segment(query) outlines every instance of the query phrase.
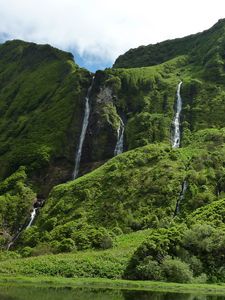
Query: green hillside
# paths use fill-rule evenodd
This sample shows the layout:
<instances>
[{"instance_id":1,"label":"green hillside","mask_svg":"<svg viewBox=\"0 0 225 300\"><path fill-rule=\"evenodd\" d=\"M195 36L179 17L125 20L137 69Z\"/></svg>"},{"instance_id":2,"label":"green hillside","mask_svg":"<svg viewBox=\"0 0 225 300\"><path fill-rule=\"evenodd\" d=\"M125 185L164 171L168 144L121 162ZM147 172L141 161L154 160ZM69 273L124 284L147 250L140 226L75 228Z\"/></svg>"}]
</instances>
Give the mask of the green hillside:
<instances>
[{"instance_id":1,"label":"green hillside","mask_svg":"<svg viewBox=\"0 0 225 300\"><path fill-rule=\"evenodd\" d=\"M157 65L181 55L188 55L190 63L194 63L196 65L201 66L202 70L208 73L215 68L220 66L222 70L224 55L224 50L225 40L224 36L225 30L225 19L221 19L210 29L200 33L177 39L165 41L154 45L142 46L135 49L131 49L124 54L118 57L114 64L114 68L124 68L143 67Z\"/></svg>"},{"instance_id":2,"label":"green hillside","mask_svg":"<svg viewBox=\"0 0 225 300\"><path fill-rule=\"evenodd\" d=\"M93 85L91 87L92 74L76 65L71 55L46 45L39 45L18 41L8 42L0 46L0 192L1 246L3 250L16 234L20 233L13 246L11 255L3 253L0 265L0 274L45 275L61 275L67 277L100 277L183 282L217 282L225 280L224 261L225 230L224 223L225 171L225 21L221 20L210 29L192 36L130 50L116 60L113 68L95 72ZM80 137L88 88L90 114L82 150L79 173L79 178L71 181ZM177 86L182 81L181 89L182 107L180 119L181 147L172 149L171 140L174 133L173 119L177 111ZM25 229L33 204L41 198L42 204L34 223L30 228ZM123 153L115 157L115 149L121 130L121 120L124 125ZM38 256L45 254L50 255L34 258L28 256Z\"/></svg>"},{"instance_id":3,"label":"green hillside","mask_svg":"<svg viewBox=\"0 0 225 300\"><path fill-rule=\"evenodd\" d=\"M0 177L2 179L16 171L21 165L25 166L30 178L34 178L34 184L38 187L42 187L41 194L45 194L54 184L70 178L72 172L76 141L78 140L82 111L82 102L88 86L90 82L90 76L87 71L81 69L74 63L71 55L56 49L48 45L39 45L17 41L10 41L0 46L0 140L1 147L0 150Z\"/></svg>"}]
</instances>

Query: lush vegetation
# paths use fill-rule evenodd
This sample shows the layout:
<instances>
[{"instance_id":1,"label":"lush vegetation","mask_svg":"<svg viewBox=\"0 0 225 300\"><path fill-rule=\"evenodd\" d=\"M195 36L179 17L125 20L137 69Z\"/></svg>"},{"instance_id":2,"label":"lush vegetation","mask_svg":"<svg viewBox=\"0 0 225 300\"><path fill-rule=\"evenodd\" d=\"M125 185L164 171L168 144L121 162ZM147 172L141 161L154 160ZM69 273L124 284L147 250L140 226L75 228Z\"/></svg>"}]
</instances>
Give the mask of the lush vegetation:
<instances>
[{"instance_id":1,"label":"lush vegetation","mask_svg":"<svg viewBox=\"0 0 225 300\"><path fill-rule=\"evenodd\" d=\"M23 258L18 258L18 254L7 257L8 256L2 254L2 258L0 264L0 273L7 275L19 274L33 276L41 275L71 277L89 277L100 278L98 277L107 278L121 278L128 264L129 260L132 256L135 250L144 240L148 234L149 230L118 236L114 241L114 247L110 249L97 251L89 250L77 252L78 251L73 251L73 253L52 255L47 255L35 257Z\"/></svg>"},{"instance_id":2,"label":"lush vegetation","mask_svg":"<svg viewBox=\"0 0 225 300\"><path fill-rule=\"evenodd\" d=\"M35 188L40 194L45 195L53 185L71 177L73 166L70 161L74 159L75 143L79 138L80 124L82 116L82 101L87 88L90 82L90 76L86 70L81 69L74 63L71 55L47 45L39 45L17 41L10 41L0 45L0 156L0 178L2 179L16 171L21 166L25 166L30 178L34 177L33 181Z\"/></svg>"},{"instance_id":3,"label":"lush vegetation","mask_svg":"<svg viewBox=\"0 0 225 300\"><path fill-rule=\"evenodd\" d=\"M200 33L182 38L172 40L168 40L154 45L142 46L135 49L131 49L124 54L118 57L114 65L115 68L133 68L157 65L181 55L188 55L189 57L190 63L201 66L206 73L207 77L222 75L221 72L213 72L219 70L223 72L224 58L224 51L223 51L225 43L224 35L225 19L221 19L210 29ZM220 79L220 76L217 78Z\"/></svg>"},{"instance_id":4,"label":"lush vegetation","mask_svg":"<svg viewBox=\"0 0 225 300\"><path fill-rule=\"evenodd\" d=\"M72 277L96 277L185 282L217 282L225 280L224 258L225 236L224 218L225 178L225 132L224 117L225 113L224 60L224 19L209 30L197 35L132 50L117 60L114 68L96 72L90 95L91 113L81 161L81 174L97 169L73 181L57 185L70 179L74 163L74 156L81 127L84 96L91 83L91 77L89 73L75 65L70 55L48 46L40 46L19 41L9 42L0 46L0 144L0 158L1 170L0 195L1 245L3 249L10 237L26 224L29 213L37 194L47 198L33 226L21 233L11 255L4 253L0 254L0 269L3 274L42 275ZM183 103L181 119L182 147L178 149L171 149L171 134L174 129L172 123L174 114L177 84L182 79L181 92ZM125 125L124 153L113 158L121 117ZM185 182L187 189L182 190Z\"/></svg>"},{"instance_id":5,"label":"lush vegetation","mask_svg":"<svg viewBox=\"0 0 225 300\"><path fill-rule=\"evenodd\" d=\"M20 229L26 224L27 219L30 215L30 209L32 205L36 199L36 195L28 185L25 169L21 167L20 169L5 180L0 183L0 222L1 226L0 245L1 248L5 246L18 231Z\"/></svg>"}]
</instances>

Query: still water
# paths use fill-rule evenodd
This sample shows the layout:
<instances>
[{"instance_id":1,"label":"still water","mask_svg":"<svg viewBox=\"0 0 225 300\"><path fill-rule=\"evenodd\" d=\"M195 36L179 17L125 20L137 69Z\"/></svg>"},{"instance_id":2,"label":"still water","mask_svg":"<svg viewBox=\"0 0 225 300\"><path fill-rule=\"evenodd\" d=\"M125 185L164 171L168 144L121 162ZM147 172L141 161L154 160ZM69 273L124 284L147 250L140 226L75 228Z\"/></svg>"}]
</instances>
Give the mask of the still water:
<instances>
[{"instance_id":1,"label":"still water","mask_svg":"<svg viewBox=\"0 0 225 300\"><path fill-rule=\"evenodd\" d=\"M62 288L30 287L0 286L0 300L225 300L225 296L202 295L192 294L183 294L158 292L144 291L122 290L97 289L81 288Z\"/></svg>"}]
</instances>

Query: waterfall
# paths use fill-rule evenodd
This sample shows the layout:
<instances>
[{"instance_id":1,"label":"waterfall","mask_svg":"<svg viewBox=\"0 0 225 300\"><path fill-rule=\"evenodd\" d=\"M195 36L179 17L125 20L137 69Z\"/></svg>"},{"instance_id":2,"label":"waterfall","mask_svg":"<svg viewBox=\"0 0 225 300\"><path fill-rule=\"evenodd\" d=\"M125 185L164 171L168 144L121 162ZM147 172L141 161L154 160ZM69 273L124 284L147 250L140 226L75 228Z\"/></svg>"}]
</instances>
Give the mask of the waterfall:
<instances>
[{"instance_id":1,"label":"waterfall","mask_svg":"<svg viewBox=\"0 0 225 300\"><path fill-rule=\"evenodd\" d=\"M27 223L26 221L25 224L19 227L15 235L8 244L7 246L7 250L11 250L10 249L14 244L20 236L23 230L29 229L31 225L32 225L34 220L37 215L37 213L40 207L42 207L44 203L44 199L40 198L38 198L34 204L33 206L33 210L31 212L28 225L26 225Z\"/></svg>"},{"instance_id":2,"label":"waterfall","mask_svg":"<svg viewBox=\"0 0 225 300\"><path fill-rule=\"evenodd\" d=\"M83 145L85 138L88 125L89 121L90 109L89 97L93 87L95 77L93 76L91 85L90 86L88 89L87 96L86 94L85 101L85 109L82 127L79 143L79 144L75 160L75 166L73 174L73 179L77 178L79 171L80 162L82 153Z\"/></svg>"},{"instance_id":3,"label":"waterfall","mask_svg":"<svg viewBox=\"0 0 225 300\"><path fill-rule=\"evenodd\" d=\"M123 152L124 136L124 124L122 119L120 117L120 124L117 131L117 141L114 152L114 156L115 156L122 153Z\"/></svg>"},{"instance_id":4,"label":"waterfall","mask_svg":"<svg viewBox=\"0 0 225 300\"><path fill-rule=\"evenodd\" d=\"M6 248L7 251L10 250L10 249L14 244L19 237L23 229L23 227L20 227L17 231L17 233L15 235L8 244Z\"/></svg>"},{"instance_id":5,"label":"waterfall","mask_svg":"<svg viewBox=\"0 0 225 300\"><path fill-rule=\"evenodd\" d=\"M180 211L180 204L183 200L185 196L185 194L187 190L188 184L186 180L184 180L182 184L182 186L178 201L177 202L174 214L174 216L178 215Z\"/></svg>"},{"instance_id":6,"label":"waterfall","mask_svg":"<svg viewBox=\"0 0 225 300\"><path fill-rule=\"evenodd\" d=\"M172 147L175 148L179 148L180 146L180 115L182 108L182 99L180 94L181 84L182 86L182 81L178 84L177 91L177 98L176 109L176 113L173 121L174 129L174 135L172 139Z\"/></svg>"},{"instance_id":7,"label":"waterfall","mask_svg":"<svg viewBox=\"0 0 225 300\"><path fill-rule=\"evenodd\" d=\"M37 213L38 207L34 207L31 213L31 215L29 223L26 228L27 229L31 226L35 218Z\"/></svg>"}]
</instances>

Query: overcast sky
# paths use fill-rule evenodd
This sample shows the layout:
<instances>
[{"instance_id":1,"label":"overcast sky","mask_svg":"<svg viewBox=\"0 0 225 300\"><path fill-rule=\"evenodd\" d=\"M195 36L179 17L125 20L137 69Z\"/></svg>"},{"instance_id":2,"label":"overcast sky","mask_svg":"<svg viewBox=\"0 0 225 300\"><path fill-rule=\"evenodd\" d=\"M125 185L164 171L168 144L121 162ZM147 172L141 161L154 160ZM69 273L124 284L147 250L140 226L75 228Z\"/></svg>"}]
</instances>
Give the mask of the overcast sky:
<instances>
[{"instance_id":1,"label":"overcast sky","mask_svg":"<svg viewBox=\"0 0 225 300\"><path fill-rule=\"evenodd\" d=\"M221 18L225 18L225 0L130 0L0 0L0 40L12 39L16 38L39 43L48 43L61 49L72 51L75 56L75 60L80 64L92 70L109 66L113 63L117 56L132 48L142 45L159 42L163 40L179 37L204 30L210 27Z\"/></svg>"}]
</instances>

